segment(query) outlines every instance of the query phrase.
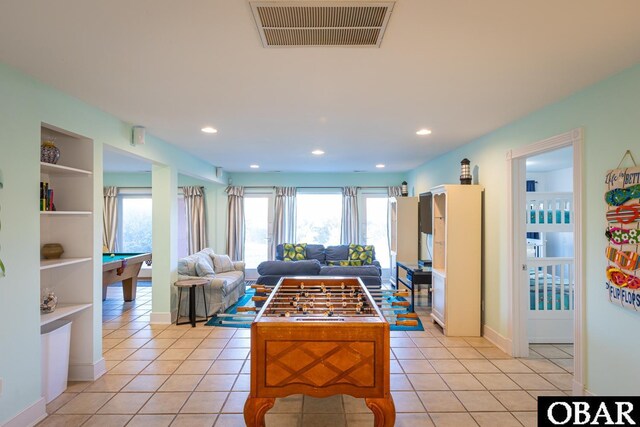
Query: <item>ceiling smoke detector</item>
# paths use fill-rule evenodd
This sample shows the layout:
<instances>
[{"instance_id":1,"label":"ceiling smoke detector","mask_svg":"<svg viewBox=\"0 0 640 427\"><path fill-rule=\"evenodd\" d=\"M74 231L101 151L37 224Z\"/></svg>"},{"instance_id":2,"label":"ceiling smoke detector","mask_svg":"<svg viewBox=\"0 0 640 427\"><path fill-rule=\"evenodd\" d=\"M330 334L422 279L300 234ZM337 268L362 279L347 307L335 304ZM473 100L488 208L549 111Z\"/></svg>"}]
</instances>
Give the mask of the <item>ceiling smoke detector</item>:
<instances>
[{"instance_id":1,"label":"ceiling smoke detector","mask_svg":"<svg viewBox=\"0 0 640 427\"><path fill-rule=\"evenodd\" d=\"M296 1L281 2L266 1L250 1L251 6L264 48L279 47L307 47L330 46L380 47L395 1L367 2L319 1L306 2Z\"/></svg>"}]
</instances>

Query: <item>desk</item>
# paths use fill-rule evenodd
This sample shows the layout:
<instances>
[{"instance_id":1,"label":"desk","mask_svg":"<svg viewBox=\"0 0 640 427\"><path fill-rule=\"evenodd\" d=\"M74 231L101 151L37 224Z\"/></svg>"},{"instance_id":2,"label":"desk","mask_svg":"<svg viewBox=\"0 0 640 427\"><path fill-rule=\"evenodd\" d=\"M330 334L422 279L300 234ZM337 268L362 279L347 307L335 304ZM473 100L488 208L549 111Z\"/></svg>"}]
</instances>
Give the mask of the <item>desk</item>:
<instances>
[{"instance_id":1,"label":"desk","mask_svg":"<svg viewBox=\"0 0 640 427\"><path fill-rule=\"evenodd\" d=\"M401 283L409 289L411 290L411 311L415 312L415 306L414 285L426 284L430 286L432 282L431 267L427 266L423 267L417 264L411 264L399 261L396 264L396 286L399 287L399 283ZM406 271L406 279L399 278L401 269Z\"/></svg>"},{"instance_id":2,"label":"desk","mask_svg":"<svg viewBox=\"0 0 640 427\"><path fill-rule=\"evenodd\" d=\"M150 262L152 258L151 253L114 253L112 254L103 254L103 300L106 300L107 285L121 281L123 288L123 296L125 301L131 301L136 299L137 277L144 261Z\"/></svg>"}]
</instances>

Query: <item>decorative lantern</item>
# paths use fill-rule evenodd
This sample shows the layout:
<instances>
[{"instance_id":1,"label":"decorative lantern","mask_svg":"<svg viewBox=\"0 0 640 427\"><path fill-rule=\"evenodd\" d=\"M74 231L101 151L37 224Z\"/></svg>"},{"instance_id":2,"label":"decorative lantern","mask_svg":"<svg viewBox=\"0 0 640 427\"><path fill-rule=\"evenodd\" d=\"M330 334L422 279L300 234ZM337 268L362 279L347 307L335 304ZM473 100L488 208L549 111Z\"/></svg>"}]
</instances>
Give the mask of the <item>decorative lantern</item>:
<instances>
[{"instance_id":1,"label":"decorative lantern","mask_svg":"<svg viewBox=\"0 0 640 427\"><path fill-rule=\"evenodd\" d=\"M464 158L461 162L461 168L460 183L463 185L470 185L472 182L472 176L470 170L470 161L466 158Z\"/></svg>"},{"instance_id":2,"label":"decorative lantern","mask_svg":"<svg viewBox=\"0 0 640 427\"><path fill-rule=\"evenodd\" d=\"M406 181L403 181L401 185L401 195L404 197L408 196L408 185Z\"/></svg>"}]
</instances>

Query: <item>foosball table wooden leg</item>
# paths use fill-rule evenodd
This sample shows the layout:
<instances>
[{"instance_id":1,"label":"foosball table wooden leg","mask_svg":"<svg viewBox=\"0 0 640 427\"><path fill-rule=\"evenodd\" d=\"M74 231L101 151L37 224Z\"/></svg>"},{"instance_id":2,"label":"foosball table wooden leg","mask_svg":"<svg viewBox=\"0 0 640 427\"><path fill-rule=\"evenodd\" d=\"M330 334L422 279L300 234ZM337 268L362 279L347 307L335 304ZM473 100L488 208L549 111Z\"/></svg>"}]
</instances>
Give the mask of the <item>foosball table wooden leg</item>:
<instances>
[{"instance_id":1,"label":"foosball table wooden leg","mask_svg":"<svg viewBox=\"0 0 640 427\"><path fill-rule=\"evenodd\" d=\"M386 398L366 398L365 402L374 415L374 427L394 427L396 415L395 410L395 406L391 394Z\"/></svg>"},{"instance_id":2,"label":"foosball table wooden leg","mask_svg":"<svg viewBox=\"0 0 640 427\"><path fill-rule=\"evenodd\" d=\"M275 405L275 398L262 398L248 397L245 403L244 410L244 416L245 422L248 427L265 427L265 413Z\"/></svg>"}]
</instances>

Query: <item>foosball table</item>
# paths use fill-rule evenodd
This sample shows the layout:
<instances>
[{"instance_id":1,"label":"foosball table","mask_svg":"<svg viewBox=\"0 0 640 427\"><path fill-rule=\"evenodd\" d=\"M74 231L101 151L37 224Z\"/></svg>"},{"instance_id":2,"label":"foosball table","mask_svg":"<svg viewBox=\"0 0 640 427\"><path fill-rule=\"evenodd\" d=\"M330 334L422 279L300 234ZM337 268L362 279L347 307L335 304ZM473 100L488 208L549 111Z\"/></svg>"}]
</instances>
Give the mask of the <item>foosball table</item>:
<instances>
[{"instance_id":1,"label":"foosball table","mask_svg":"<svg viewBox=\"0 0 640 427\"><path fill-rule=\"evenodd\" d=\"M244 416L247 426L264 426L265 413L275 404L275 398L298 394L316 397L325 397L337 394L347 394L357 398L363 398L375 416L375 427L392 427L395 421L395 409L390 390L390 342L389 325L370 293L358 277L284 277L269 293L264 304L251 324L251 378L250 393L244 406Z\"/></svg>"}]
</instances>

